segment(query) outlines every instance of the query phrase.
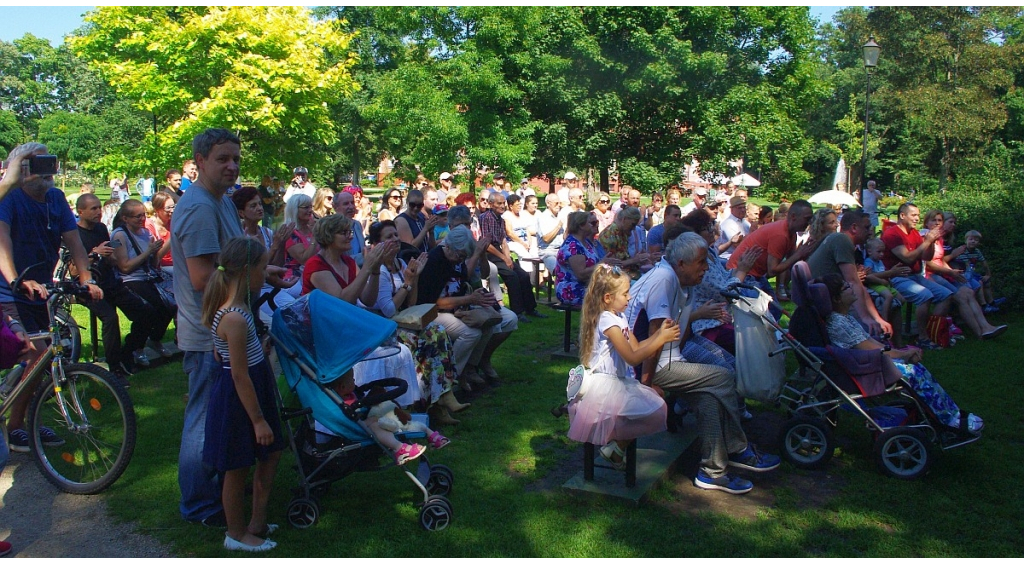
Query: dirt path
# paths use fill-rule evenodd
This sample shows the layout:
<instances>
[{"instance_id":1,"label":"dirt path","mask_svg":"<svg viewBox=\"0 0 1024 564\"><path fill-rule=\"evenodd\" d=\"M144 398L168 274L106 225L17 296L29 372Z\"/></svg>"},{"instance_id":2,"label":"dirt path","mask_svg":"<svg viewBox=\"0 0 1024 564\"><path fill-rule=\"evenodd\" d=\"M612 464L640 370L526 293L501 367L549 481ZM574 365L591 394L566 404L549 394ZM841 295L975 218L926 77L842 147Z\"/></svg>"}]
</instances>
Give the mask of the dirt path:
<instances>
[{"instance_id":1,"label":"dirt path","mask_svg":"<svg viewBox=\"0 0 1024 564\"><path fill-rule=\"evenodd\" d=\"M44 478L29 454L11 453L11 460L0 476L0 539L13 543L12 556L39 558L84 557L116 558L131 557L151 558L172 556L170 550L152 537L134 532L132 525L115 523L107 516L106 506L102 496L83 496L61 493Z\"/></svg>"}]
</instances>

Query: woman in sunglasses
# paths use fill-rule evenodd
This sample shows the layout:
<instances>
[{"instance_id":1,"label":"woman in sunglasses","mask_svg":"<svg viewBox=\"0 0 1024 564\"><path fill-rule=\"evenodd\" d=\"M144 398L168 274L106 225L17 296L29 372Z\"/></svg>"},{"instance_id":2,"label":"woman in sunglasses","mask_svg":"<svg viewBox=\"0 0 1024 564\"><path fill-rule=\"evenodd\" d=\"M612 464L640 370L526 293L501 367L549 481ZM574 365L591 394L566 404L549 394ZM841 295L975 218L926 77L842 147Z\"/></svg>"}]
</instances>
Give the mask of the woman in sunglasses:
<instances>
[{"instance_id":1,"label":"woman in sunglasses","mask_svg":"<svg viewBox=\"0 0 1024 564\"><path fill-rule=\"evenodd\" d=\"M396 188L392 188L386 192L382 199L380 211L378 213L378 221L393 220L401 213L403 195L400 190Z\"/></svg>"},{"instance_id":2,"label":"woman in sunglasses","mask_svg":"<svg viewBox=\"0 0 1024 564\"><path fill-rule=\"evenodd\" d=\"M595 241L599 221L592 212L577 211L569 214L567 222L567 236L557 254L557 265L555 271L556 283L556 294L561 302L572 305L581 305L590 277L595 267L604 257L604 251ZM618 261L614 261L614 266L619 265Z\"/></svg>"}]
</instances>

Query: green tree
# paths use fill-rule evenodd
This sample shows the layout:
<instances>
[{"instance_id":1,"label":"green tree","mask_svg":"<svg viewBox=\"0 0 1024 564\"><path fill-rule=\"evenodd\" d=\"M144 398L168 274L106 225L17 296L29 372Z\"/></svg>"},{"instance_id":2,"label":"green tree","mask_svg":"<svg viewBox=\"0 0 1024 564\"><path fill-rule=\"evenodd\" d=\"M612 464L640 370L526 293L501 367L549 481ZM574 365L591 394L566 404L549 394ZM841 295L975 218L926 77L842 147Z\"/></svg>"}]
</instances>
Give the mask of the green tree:
<instances>
[{"instance_id":1,"label":"green tree","mask_svg":"<svg viewBox=\"0 0 1024 564\"><path fill-rule=\"evenodd\" d=\"M118 93L155 118L157 135L138 140L150 166L158 168L179 164L190 155L191 137L208 127L227 127L242 136L246 154L242 171L256 174L291 163L320 164L325 160L323 152L315 149L335 141L335 129L327 107L358 88L349 71L354 61L347 50L352 36L339 30L339 22L314 22L304 7L99 7L86 15L87 31L83 36L68 39L75 53L89 62Z\"/></svg>"},{"instance_id":2,"label":"green tree","mask_svg":"<svg viewBox=\"0 0 1024 564\"><path fill-rule=\"evenodd\" d=\"M84 163L103 156L103 140L104 128L99 117L93 115L63 111L56 111L43 118L39 123L38 141L47 145L50 153L57 155L63 160L79 163Z\"/></svg>"},{"instance_id":3,"label":"green tree","mask_svg":"<svg viewBox=\"0 0 1024 564\"><path fill-rule=\"evenodd\" d=\"M931 141L938 156L934 161L940 191L944 191L951 175L962 158L985 147L1008 120L1004 95L1013 85L1015 67L1019 69L1021 52L1019 46L994 41L1001 19L1020 9L990 7L880 7L872 10L867 21L886 50L878 71L886 76L889 91L881 94L892 98L907 133Z\"/></svg>"},{"instance_id":4,"label":"green tree","mask_svg":"<svg viewBox=\"0 0 1024 564\"><path fill-rule=\"evenodd\" d=\"M0 110L0 158L5 158L13 148L25 141L25 133L15 114L7 110Z\"/></svg>"}]
</instances>

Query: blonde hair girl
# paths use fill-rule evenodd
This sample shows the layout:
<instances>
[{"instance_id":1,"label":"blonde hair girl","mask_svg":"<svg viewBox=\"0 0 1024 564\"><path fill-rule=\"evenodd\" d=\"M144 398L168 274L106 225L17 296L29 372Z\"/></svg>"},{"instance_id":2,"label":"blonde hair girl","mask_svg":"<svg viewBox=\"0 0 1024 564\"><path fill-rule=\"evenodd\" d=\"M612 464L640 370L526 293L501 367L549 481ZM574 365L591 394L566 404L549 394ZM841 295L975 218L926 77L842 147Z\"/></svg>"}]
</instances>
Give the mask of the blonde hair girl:
<instances>
[{"instance_id":1,"label":"blonde hair girl","mask_svg":"<svg viewBox=\"0 0 1024 564\"><path fill-rule=\"evenodd\" d=\"M568 436L572 440L606 445L600 449L602 456L618 469L625 465L624 449L630 441L638 437L659 432L666 428L667 407L660 395L634 378L631 367L638 364L658 351L666 344L678 341L680 334L679 325L668 319L656 333L638 344L632 336L623 314L629 300L630 278L620 268L599 264L594 269L582 305L580 329L581 364L588 369L579 394L569 405L570 426Z\"/></svg>"}]
</instances>

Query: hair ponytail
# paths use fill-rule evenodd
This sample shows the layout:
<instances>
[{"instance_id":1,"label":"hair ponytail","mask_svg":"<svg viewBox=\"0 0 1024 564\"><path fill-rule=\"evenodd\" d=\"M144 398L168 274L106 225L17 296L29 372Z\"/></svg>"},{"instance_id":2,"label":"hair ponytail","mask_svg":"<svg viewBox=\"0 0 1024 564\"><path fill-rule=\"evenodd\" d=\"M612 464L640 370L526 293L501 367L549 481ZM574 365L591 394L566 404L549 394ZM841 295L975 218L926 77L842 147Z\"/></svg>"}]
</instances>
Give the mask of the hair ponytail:
<instances>
[{"instance_id":1,"label":"hair ponytail","mask_svg":"<svg viewBox=\"0 0 1024 564\"><path fill-rule=\"evenodd\" d=\"M261 242L245 236L232 239L225 244L218 258L218 265L211 276L204 293L203 300L201 321L205 326L212 327L213 320L218 310L222 305L240 294L249 292L249 277L253 267L257 265L267 250ZM232 283L236 283L235 296L229 295Z\"/></svg>"}]
</instances>

